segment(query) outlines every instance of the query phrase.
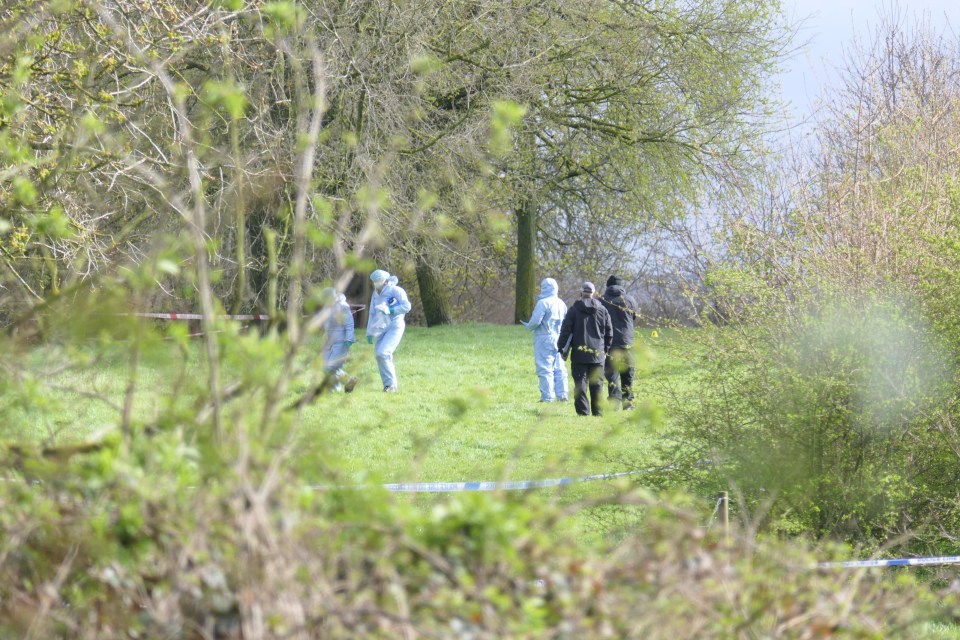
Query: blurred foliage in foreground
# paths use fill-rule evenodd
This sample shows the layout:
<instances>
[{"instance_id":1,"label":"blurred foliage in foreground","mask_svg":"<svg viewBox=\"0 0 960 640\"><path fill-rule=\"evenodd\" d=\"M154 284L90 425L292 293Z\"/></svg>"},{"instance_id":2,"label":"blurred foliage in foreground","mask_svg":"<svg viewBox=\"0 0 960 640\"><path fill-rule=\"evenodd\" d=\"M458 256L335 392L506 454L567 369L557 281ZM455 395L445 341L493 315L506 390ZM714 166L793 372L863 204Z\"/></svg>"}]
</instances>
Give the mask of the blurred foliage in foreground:
<instances>
[{"instance_id":1,"label":"blurred foliage in foreground","mask_svg":"<svg viewBox=\"0 0 960 640\"><path fill-rule=\"evenodd\" d=\"M915 622L951 612L945 601L936 602L909 577L811 569L815 559L795 546L723 542L719 529L703 530L704 514L687 510L680 499L659 501L637 492L623 493L613 501L646 508L644 526L617 543L593 549L554 531L561 514L532 495L468 494L451 497L426 512L380 490L308 490L261 446L248 442L245 470L230 473L175 431L160 436L135 438L127 447L111 438L86 451L7 449L4 465L18 470L0 484L0 516L4 535L0 553L0 631L4 637L65 638L350 638L365 637L556 638L912 637Z\"/></svg>"}]
</instances>

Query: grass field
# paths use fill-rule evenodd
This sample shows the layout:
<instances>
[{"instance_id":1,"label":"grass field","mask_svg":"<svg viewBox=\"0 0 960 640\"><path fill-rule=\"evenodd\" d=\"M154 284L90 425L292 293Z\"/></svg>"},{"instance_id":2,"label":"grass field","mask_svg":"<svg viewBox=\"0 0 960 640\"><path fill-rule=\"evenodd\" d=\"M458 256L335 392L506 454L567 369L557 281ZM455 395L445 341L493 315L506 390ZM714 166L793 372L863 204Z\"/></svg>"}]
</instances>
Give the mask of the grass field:
<instances>
[{"instance_id":1,"label":"grass field","mask_svg":"<svg viewBox=\"0 0 960 640\"><path fill-rule=\"evenodd\" d=\"M304 432L332 446L339 454L346 470L360 476L370 473L385 482L521 479L578 475L625 470L611 460L630 459L643 464L655 464L649 445L660 434L647 409L630 412L609 411L601 418L576 417L572 403L540 403L529 332L514 326L465 325L429 329L409 327L395 358L400 382L399 394L383 394L371 346L364 343L353 346L353 371L361 381L354 393L325 396L304 416ZM653 348L645 365L646 375L656 375L661 349ZM644 396L641 377L639 400L651 400Z\"/></svg>"},{"instance_id":2,"label":"grass field","mask_svg":"<svg viewBox=\"0 0 960 640\"><path fill-rule=\"evenodd\" d=\"M650 330L638 330L637 409L629 412L607 410L602 418L576 416L572 403L540 403L530 334L520 326L460 325L435 328L409 327L395 356L401 391L383 394L373 350L359 333L348 369L360 379L355 392L323 394L304 410L299 425L294 463L304 484L324 484L332 481L326 470L337 469L337 482L351 483L496 481L549 479L625 471L659 464L652 446L666 431L649 388L652 377L684 376L683 366L670 357L670 344L683 335L660 331L657 339L650 338ZM11 434L18 438L69 441L117 429L130 370L129 355L119 346L107 357L80 368L37 377L32 383L57 389L46 396L48 405L17 410L30 431ZM191 341L184 352L173 342L157 342L141 357L134 408L138 423L149 423L162 405L179 402L190 412L191 393L177 390L205 381L201 341ZM598 481L557 489L543 489L540 493L568 504L587 497L598 497L615 490L613 482ZM317 336L308 346L299 363L316 373L301 377L288 394L292 401L317 379L321 341ZM222 379L228 385L258 367L269 367L270 358L226 359L223 364ZM53 346L36 350L34 371L47 370L68 359ZM411 498L421 504L443 499L442 495L421 495ZM258 337L251 334L238 339L249 341L247 350L256 354Z\"/></svg>"},{"instance_id":3,"label":"grass field","mask_svg":"<svg viewBox=\"0 0 960 640\"><path fill-rule=\"evenodd\" d=\"M397 394L383 394L372 347L361 341L353 347L350 371L361 380L354 393L331 393L320 397L303 411L294 462L304 483L329 482L324 470L332 466L343 472L339 477L353 483L408 482L447 482L543 479L625 471L659 464L654 445L669 432L669 416L659 417L654 381L683 385L692 371L672 353L689 333L659 330L656 340L649 329L638 330L638 409L631 412L607 411L602 418L576 417L572 403L540 404L530 334L518 326L460 325L436 328L409 327L395 358L401 387ZM74 440L117 427L129 372L129 359L121 349L83 369L41 376L25 384L49 385L58 390L44 407L14 407L8 396L0 410L17 412L33 431L6 434L21 438ZM172 342L160 342L142 361L134 410L144 423L177 388L184 362L187 377L202 385L202 342L193 341L184 353ZM568 504L614 491L613 482L599 481L536 493ZM921 637L931 640L959 639L960 629L950 624L927 624ZM223 378L226 383L241 378L248 367L269 366L269 357L260 362L224 363ZM51 346L35 351L35 371L65 359ZM602 535L582 513L566 523L587 538ZM320 340L315 338L300 363L317 371ZM411 496L411 502L422 505L447 499L442 494ZM288 393L292 399L307 389L309 375Z\"/></svg>"},{"instance_id":4,"label":"grass field","mask_svg":"<svg viewBox=\"0 0 960 640\"><path fill-rule=\"evenodd\" d=\"M411 482L518 480L588 475L657 464L650 447L664 429L650 405L656 404L645 382L654 377L683 376L684 368L670 358L670 342L679 338L675 332L651 339L649 330L638 330L637 411L607 411L602 418L576 416L572 403L540 403L530 334L520 326L459 325L434 328L409 327L395 356L401 390L395 394L383 394L373 351L359 331L348 368L360 381L353 394L332 393L321 396L303 412L300 430L302 456L333 461L354 481ZM128 354L118 349L112 356L55 375L39 374L33 384L51 386L57 391L48 395L49 406L24 408L19 423L31 425L28 431L9 435L38 439L79 439L117 426L130 369ZM184 355L172 342L159 343L141 360L134 411L141 422L148 422L160 404L177 395L182 375L203 381L202 342L192 341ZM247 367L264 367L264 362L224 362L221 375L226 384L243 376ZM36 370L56 368L56 362L67 359L52 347L38 350ZM319 369L320 337L313 339L301 359ZM292 399L305 390L310 381L306 378L289 391Z\"/></svg>"}]
</instances>

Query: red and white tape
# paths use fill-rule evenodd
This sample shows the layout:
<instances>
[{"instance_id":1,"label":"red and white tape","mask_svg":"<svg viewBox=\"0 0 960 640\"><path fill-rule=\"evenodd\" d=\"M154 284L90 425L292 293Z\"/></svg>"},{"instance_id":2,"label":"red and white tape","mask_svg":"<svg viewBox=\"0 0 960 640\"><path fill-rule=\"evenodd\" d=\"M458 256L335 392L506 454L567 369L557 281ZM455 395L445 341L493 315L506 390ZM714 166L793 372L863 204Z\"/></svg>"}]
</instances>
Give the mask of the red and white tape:
<instances>
[{"instance_id":1,"label":"red and white tape","mask_svg":"<svg viewBox=\"0 0 960 640\"><path fill-rule=\"evenodd\" d=\"M134 313L128 315L145 318L173 320L202 320L206 317L202 314L186 313ZM267 321L271 320L271 316L264 314L242 314L238 315L219 315L214 317L220 319L248 321ZM350 305L353 314L366 308L365 305Z\"/></svg>"},{"instance_id":2,"label":"red and white tape","mask_svg":"<svg viewBox=\"0 0 960 640\"><path fill-rule=\"evenodd\" d=\"M147 318L177 320L202 320L206 317L202 314L180 313L134 313L133 316ZM270 316L262 314L242 314L240 315L226 315L214 316L219 319L240 320L266 321L270 320Z\"/></svg>"}]
</instances>

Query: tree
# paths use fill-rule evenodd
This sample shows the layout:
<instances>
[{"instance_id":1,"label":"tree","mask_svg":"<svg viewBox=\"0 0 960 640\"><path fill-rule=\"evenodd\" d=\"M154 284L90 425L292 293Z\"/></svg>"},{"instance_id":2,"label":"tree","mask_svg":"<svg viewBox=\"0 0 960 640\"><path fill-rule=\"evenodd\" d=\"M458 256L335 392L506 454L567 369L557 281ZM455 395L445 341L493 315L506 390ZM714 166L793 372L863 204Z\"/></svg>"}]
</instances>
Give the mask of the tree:
<instances>
[{"instance_id":1,"label":"tree","mask_svg":"<svg viewBox=\"0 0 960 640\"><path fill-rule=\"evenodd\" d=\"M682 449L723 461L699 477L704 489L736 485L755 525L790 534L837 537L862 545L903 544L926 549L932 544L953 551L954 543L942 535L958 522L955 493L960 435L955 428L960 335L954 309L958 291L957 147L960 94L957 42L928 23L910 24L903 15L887 16L847 62L840 87L826 96L812 146L797 170L793 165L770 177L766 201L739 201L736 214L724 219L725 237L706 275L713 299L728 325L719 331L706 330L693 358L703 368L695 398L680 392L669 402L679 419Z\"/></svg>"},{"instance_id":2,"label":"tree","mask_svg":"<svg viewBox=\"0 0 960 640\"><path fill-rule=\"evenodd\" d=\"M529 111L518 144L517 163L506 168L514 185L518 234L516 319L527 317L534 303L534 277L538 241L547 228L566 242L577 242L577 226L566 221L583 219L587 225L599 223L615 212L640 221L653 216L676 216L674 206L685 200L695 203L705 180L717 180L749 169L770 108L763 82L785 46L787 31L778 18L776 2L745 4L711 1L693 6L672 3L654 8L618 1L598 11L592 3L559 5L544 11L546 61L540 71L535 93L524 95Z\"/></svg>"},{"instance_id":3,"label":"tree","mask_svg":"<svg viewBox=\"0 0 960 640\"><path fill-rule=\"evenodd\" d=\"M2 19L14 29L28 24L29 34L3 53L2 73L19 78L5 90L6 146L20 195L5 189L4 216L26 238L17 255L8 255L8 271L16 274L14 290L41 292L69 288L112 264L139 264L150 259L157 234L178 232L182 218L189 218L189 201L170 204L168 190L188 183L191 178L158 141L179 137L177 116L186 120L202 144L196 157L203 198L214 202L212 222L203 232L222 241L209 248L213 267L224 283L235 282L232 308L248 305L247 215L242 205L249 193L269 187L275 192L291 172L291 156L283 152L283 142L291 133L286 123L269 117L284 100L273 91L284 87L273 71L269 42L235 12L198 5L156 2L149 11L128 2L82 5L67 2L50 8L28 3L7 10ZM173 110L168 89L186 94L183 113ZM191 295L188 290L169 281L171 295ZM250 144L262 142L270 152L253 154ZM168 71L177 87L165 87L161 70ZM238 78L242 68L250 90Z\"/></svg>"},{"instance_id":4,"label":"tree","mask_svg":"<svg viewBox=\"0 0 960 640\"><path fill-rule=\"evenodd\" d=\"M388 254L401 263L474 264L475 268L498 269L501 228L497 211L508 212L515 220L517 316L524 316L532 305L540 235L561 217L598 221L626 208L630 220L673 213L674 203L695 199L700 181L744 170L766 114L762 78L775 62L787 35L771 3L746 7L724 2L702 3L695 8L649 8L629 3L575 3L554 1L526 4L489 0L427 3L414 13L406 5L346 4L334 9L321 3L314 14L330 59L346 65L331 74L331 141L341 136L352 144L351 155L329 157L322 190L337 202L337 238L352 246L357 238L343 232L359 228L363 208L341 194L360 192L359 184L375 185L391 195L388 206L376 207L380 237ZM514 102L527 108L514 144L496 139L497 122L513 118L501 106ZM441 270L419 268L418 280L431 278Z\"/></svg>"}]
</instances>

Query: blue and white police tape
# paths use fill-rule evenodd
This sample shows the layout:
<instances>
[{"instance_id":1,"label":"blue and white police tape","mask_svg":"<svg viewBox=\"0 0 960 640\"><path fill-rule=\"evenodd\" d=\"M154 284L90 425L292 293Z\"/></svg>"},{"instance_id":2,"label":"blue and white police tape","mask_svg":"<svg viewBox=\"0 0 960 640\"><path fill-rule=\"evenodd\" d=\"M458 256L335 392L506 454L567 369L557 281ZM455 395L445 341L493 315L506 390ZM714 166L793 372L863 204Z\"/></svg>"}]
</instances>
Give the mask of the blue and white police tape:
<instances>
[{"instance_id":1,"label":"blue and white police tape","mask_svg":"<svg viewBox=\"0 0 960 640\"><path fill-rule=\"evenodd\" d=\"M521 490L566 486L578 483L613 479L673 468L673 464L664 466L621 472L598 474L585 476L538 480L514 481L484 481L450 482L393 483L379 485L306 485L302 488L309 490L323 490L340 489L359 490L379 486L391 492L454 492L477 491Z\"/></svg>"},{"instance_id":2,"label":"blue and white police tape","mask_svg":"<svg viewBox=\"0 0 960 640\"><path fill-rule=\"evenodd\" d=\"M434 493L447 492L516 490L524 490L572 485L576 483L613 479L655 471L664 467L657 467L647 469L585 476L538 480L514 481L441 482L409 483L393 483L380 485L385 489L392 492L430 492ZM369 487L361 486L348 486L308 485L307 489L315 490L344 489L363 489Z\"/></svg>"},{"instance_id":3,"label":"blue and white police tape","mask_svg":"<svg viewBox=\"0 0 960 640\"><path fill-rule=\"evenodd\" d=\"M937 557L905 558L892 559L859 560L828 562L817 563L816 568L867 568L880 567L913 566L954 564L960 563L960 556L941 556Z\"/></svg>"}]
</instances>

